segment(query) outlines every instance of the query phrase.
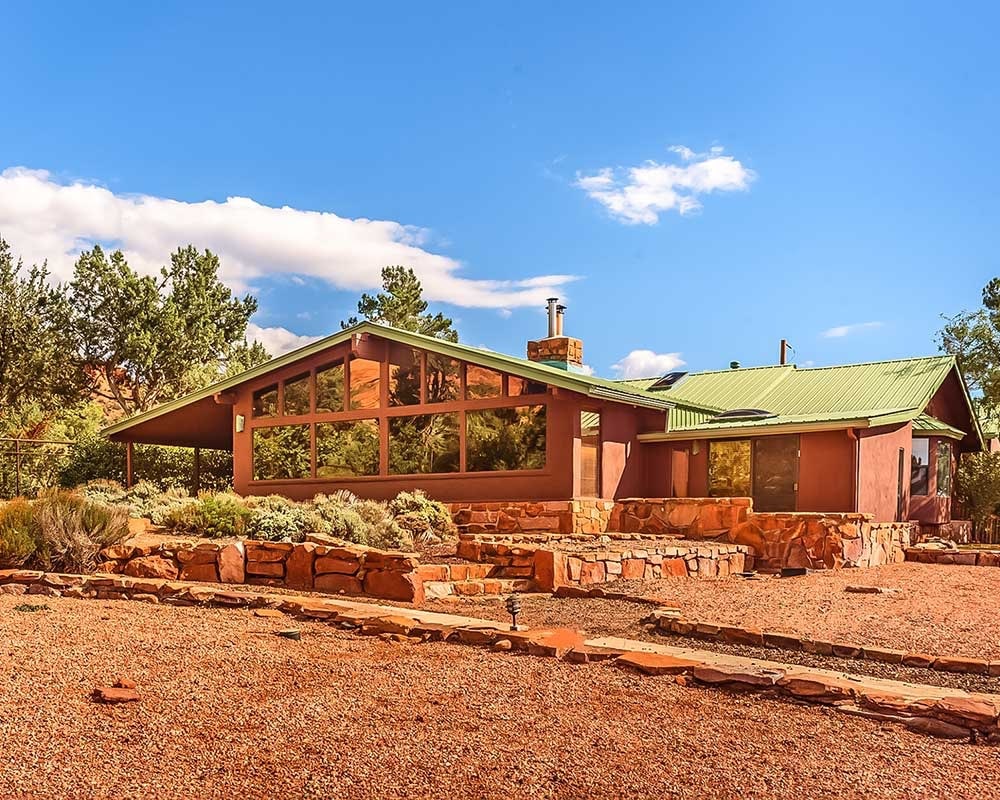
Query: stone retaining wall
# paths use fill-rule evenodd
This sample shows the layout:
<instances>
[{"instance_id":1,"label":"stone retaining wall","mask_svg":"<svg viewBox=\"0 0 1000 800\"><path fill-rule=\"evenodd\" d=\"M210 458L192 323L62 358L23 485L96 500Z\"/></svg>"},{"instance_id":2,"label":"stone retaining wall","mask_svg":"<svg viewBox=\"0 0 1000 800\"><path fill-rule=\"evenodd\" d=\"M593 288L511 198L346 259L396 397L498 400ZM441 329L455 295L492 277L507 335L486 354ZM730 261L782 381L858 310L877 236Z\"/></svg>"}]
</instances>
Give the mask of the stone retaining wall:
<instances>
[{"instance_id":1,"label":"stone retaining wall","mask_svg":"<svg viewBox=\"0 0 1000 800\"><path fill-rule=\"evenodd\" d=\"M1000 550L954 549L908 548L905 552L905 560L913 562L947 565L961 565L991 567L1000 567Z\"/></svg>"},{"instance_id":2,"label":"stone retaining wall","mask_svg":"<svg viewBox=\"0 0 1000 800\"><path fill-rule=\"evenodd\" d=\"M693 539L710 538L723 534L746 520L751 510L752 502L750 498L630 498L618 501L611 516L610 524L612 529L623 532L639 532L658 535L673 534Z\"/></svg>"},{"instance_id":3,"label":"stone retaining wall","mask_svg":"<svg viewBox=\"0 0 1000 800\"><path fill-rule=\"evenodd\" d=\"M870 515L854 513L837 514L825 513L754 513L749 515L746 521L730 530L726 537L730 541L749 546L755 552L757 568L763 571L776 571L784 567L819 569L850 567L867 567L902 562L913 532L911 523L874 523Z\"/></svg>"},{"instance_id":4,"label":"stone retaining wall","mask_svg":"<svg viewBox=\"0 0 1000 800\"><path fill-rule=\"evenodd\" d=\"M562 501L525 502L450 503L451 514L460 532L469 533L514 533L547 532L566 534L581 533L601 533L608 529L614 507L614 501L582 499Z\"/></svg>"},{"instance_id":5,"label":"stone retaining wall","mask_svg":"<svg viewBox=\"0 0 1000 800\"><path fill-rule=\"evenodd\" d=\"M534 577L539 589L553 591L562 586L584 586L609 583L619 580L648 580L670 576L692 578L722 578L751 568L753 558L748 548L743 545L711 543L691 543L679 541L675 544L657 544L616 551L602 550L577 552L546 549L536 549Z\"/></svg>"},{"instance_id":6,"label":"stone retaining wall","mask_svg":"<svg viewBox=\"0 0 1000 800\"><path fill-rule=\"evenodd\" d=\"M264 585L379 598L419 603L423 600L423 582L417 570L418 560L414 554L351 546L339 546L309 542L299 543L256 541L215 542L167 541L131 545L127 542L102 551L105 562L99 566L100 571L140 578Z\"/></svg>"}]
</instances>

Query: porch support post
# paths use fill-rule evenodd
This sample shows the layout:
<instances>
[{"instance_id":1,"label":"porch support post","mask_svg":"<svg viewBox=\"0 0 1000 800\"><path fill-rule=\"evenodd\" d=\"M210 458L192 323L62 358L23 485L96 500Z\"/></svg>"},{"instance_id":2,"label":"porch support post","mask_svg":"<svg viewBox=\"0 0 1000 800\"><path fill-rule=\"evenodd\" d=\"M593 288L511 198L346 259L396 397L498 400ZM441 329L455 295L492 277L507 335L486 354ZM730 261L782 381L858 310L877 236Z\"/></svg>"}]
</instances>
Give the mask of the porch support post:
<instances>
[{"instance_id":1,"label":"porch support post","mask_svg":"<svg viewBox=\"0 0 1000 800\"><path fill-rule=\"evenodd\" d=\"M128 441L126 448L126 488L131 488L134 484L134 445L132 441Z\"/></svg>"},{"instance_id":2,"label":"porch support post","mask_svg":"<svg viewBox=\"0 0 1000 800\"><path fill-rule=\"evenodd\" d=\"M196 495L200 492L201 464L201 452L199 447L194 447L194 454L193 485L193 494Z\"/></svg>"}]
</instances>

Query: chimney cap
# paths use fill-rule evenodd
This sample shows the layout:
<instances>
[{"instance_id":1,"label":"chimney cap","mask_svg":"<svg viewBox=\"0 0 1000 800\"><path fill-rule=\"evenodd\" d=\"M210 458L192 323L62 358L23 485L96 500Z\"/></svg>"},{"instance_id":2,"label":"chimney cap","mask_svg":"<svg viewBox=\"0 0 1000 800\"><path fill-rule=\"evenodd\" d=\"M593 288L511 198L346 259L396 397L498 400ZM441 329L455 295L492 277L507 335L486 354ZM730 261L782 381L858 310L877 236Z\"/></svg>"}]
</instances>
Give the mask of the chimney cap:
<instances>
[{"instance_id":1,"label":"chimney cap","mask_svg":"<svg viewBox=\"0 0 1000 800\"><path fill-rule=\"evenodd\" d=\"M730 369L738 369L742 366L741 365L739 361L734 360L730 362Z\"/></svg>"}]
</instances>

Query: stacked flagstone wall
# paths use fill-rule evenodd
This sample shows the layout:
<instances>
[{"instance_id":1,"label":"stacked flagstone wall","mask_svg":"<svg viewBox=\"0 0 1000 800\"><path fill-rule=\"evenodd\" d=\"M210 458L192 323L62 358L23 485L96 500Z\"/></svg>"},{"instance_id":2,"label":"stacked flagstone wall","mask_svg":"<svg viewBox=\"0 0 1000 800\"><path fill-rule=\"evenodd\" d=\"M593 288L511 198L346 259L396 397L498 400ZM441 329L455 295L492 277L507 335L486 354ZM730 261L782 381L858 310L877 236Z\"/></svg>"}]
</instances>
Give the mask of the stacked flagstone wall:
<instances>
[{"instance_id":1,"label":"stacked flagstone wall","mask_svg":"<svg viewBox=\"0 0 1000 800\"><path fill-rule=\"evenodd\" d=\"M869 515L857 513L754 513L751 498L629 498L617 501L597 500L452 504L452 513L463 537L470 541L460 545L460 556L477 559L472 550L482 545L480 535L495 535L526 546L530 537L538 546L560 542L566 537L600 534L613 537L635 534L644 538L671 537L687 540L707 540L743 545L756 557L756 568L772 572L788 566L821 569L876 566L901 562L915 532L911 523L875 523Z\"/></svg>"},{"instance_id":2,"label":"stacked flagstone wall","mask_svg":"<svg viewBox=\"0 0 1000 800\"><path fill-rule=\"evenodd\" d=\"M517 533L548 532L564 534L582 533L597 534L609 530L612 514L616 504L611 500L578 499L565 501L462 503L449 504L452 516L460 532L467 533Z\"/></svg>"},{"instance_id":3,"label":"stacked flagstone wall","mask_svg":"<svg viewBox=\"0 0 1000 800\"><path fill-rule=\"evenodd\" d=\"M217 542L213 541L167 541L144 544L125 543L102 551L105 560L99 571L140 578L264 585L388 599L420 603L423 599L423 581L417 570L418 560L414 554L351 546L339 546L310 542L301 543L254 541Z\"/></svg>"},{"instance_id":4,"label":"stacked flagstone wall","mask_svg":"<svg viewBox=\"0 0 1000 800\"><path fill-rule=\"evenodd\" d=\"M784 568L832 569L846 567L869 567L902 562L914 531L911 523L874 523L869 515L857 513L834 514L830 513L760 513L752 512L748 519L728 532L727 540L751 547L755 555L758 569L775 571Z\"/></svg>"}]
</instances>

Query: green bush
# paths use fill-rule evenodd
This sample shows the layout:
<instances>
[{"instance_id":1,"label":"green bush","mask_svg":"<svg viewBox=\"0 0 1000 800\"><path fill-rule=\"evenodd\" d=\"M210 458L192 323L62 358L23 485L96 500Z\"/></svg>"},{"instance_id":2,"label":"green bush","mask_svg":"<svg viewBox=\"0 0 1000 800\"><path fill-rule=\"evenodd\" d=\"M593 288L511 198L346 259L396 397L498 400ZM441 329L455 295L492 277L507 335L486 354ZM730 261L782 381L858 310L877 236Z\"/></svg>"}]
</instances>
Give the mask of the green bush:
<instances>
[{"instance_id":1,"label":"green bush","mask_svg":"<svg viewBox=\"0 0 1000 800\"><path fill-rule=\"evenodd\" d=\"M411 549L413 545L413 538L393 517L385 503L372 500L357 500L350 506L362 519L368 527L368 544L373 547L384 549Z\"/></svg>"},{"instance_id":2,"label":"green bush","mask_svg":"<svg viewBox=\"0 0 1000 800\"><path fill-rule=\"evenodd\" d=\"M235 494L226 492L214 495L202 494L197 498L188 500L168 510L164 516L163 525L173 531L211 538L235 538L244 536L247 521L252 513L242 498Z\"/></svg>"},{"instance_id":3,"label":"green bush","mask_svg":"<svg viewBox=\"0 0 1000 800\"><path fill-rule=\"evenodd\" d=\"M408 531L415 541L422 542L454 538L458 533L447 505L439 501L431 500L421 489L413 492L400 492L388 505L389 511L399 525Z\"/></svg>"},{"instance_id":4,"label":"green bush","mask_svg":"<svg viewBox=\"0 0 1000 800\"><path fill-rule=\"evenodd\" d=\"M331 526L316 511L310 504L297 503L279 495L271 495L266 497L250 498L246 500L251 512L246 523L246 534L252 538L274 541L285 540L296 542L302 542L306 533L330 533Z\"/></svg>"},{"instance_id":5,"label":"green bush","mask_svg":"<svg viewBox=\"0 0 1000 800\"><path fill-rule=\"evenodd\" d=\"M129 508L130 517L147 517L155 524L163 524L169 512L185 504L191 499L186 490L177 488L162 491L154 484L148 481L139 481L131 488L126 490L122 485L114 481L98 479L79 486L77 490L89 499L113 505L123 505Z\"/></svg>"},{"instance_id":6,"label":"green bush","mask_svg":"<svg viewBox=\"0 0 1000 800\"><path fill-rule=\"evenodd\" d=\"M370 527L354 507L354 503L346 502L339 498L320 494L315 496L312 502L316 513L323 522L325 527L323 532L330 536L361 545L369 545L370 533Z\"/></svg>"},{"instance_id":7,"label":"green bush","mask_svg":"<svg viewBox=\"0 0 1000 800\"><path fill-rule=\"evenodd\" d=\"M36 550L32 563L45 571L80 572L91 570L96 564L99 551L126 538L128 534L128 508L90 500L79 493L65 490L50 490L40 494L32 506L38 537Z\"/></svg>"},{"instance_id":8,"label":"green bush","mask_svg":"<svg viewBox=\"0 0 1000 800\"><path fill-rule=\"evenodd\" d=\"M38 528L30 502L23 498L18 498L0 505L0 568L14 568L22 566L34 553L39 539Z\"/></svg>"}]
</instances>

